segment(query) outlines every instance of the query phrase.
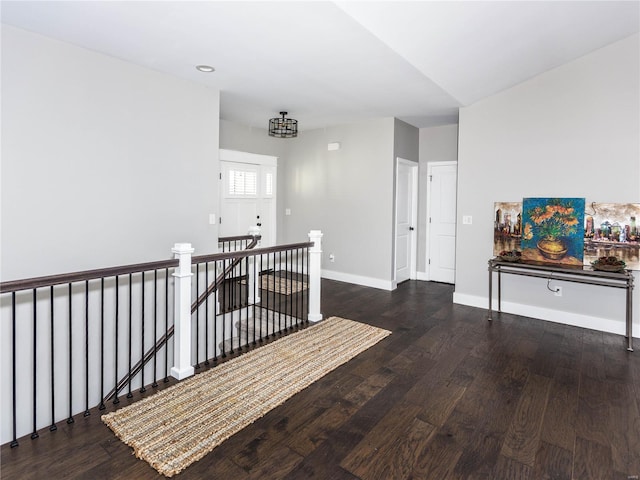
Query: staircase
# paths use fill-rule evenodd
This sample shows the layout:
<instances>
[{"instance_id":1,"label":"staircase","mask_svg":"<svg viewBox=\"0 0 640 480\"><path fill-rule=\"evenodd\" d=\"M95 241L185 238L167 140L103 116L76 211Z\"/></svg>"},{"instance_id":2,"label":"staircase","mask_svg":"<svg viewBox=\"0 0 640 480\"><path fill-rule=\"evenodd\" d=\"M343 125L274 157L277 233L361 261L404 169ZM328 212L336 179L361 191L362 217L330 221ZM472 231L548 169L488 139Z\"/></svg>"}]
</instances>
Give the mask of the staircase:
<instances>
[{"instance_id":1,"label":"staircase","mask_svg":"<svg viewBox=\"0 0 640 480\"><path fill-rule=\"evenodd\" d=\"M219 344L220 352L229 352L253 343L269 336L295 328L303 323L302 319L297 318L275 311L256 306L255 309L255 318L251 317L237 320L234 324L234 333L233 338L228 338Z\"/></svg>"}]
</instances>

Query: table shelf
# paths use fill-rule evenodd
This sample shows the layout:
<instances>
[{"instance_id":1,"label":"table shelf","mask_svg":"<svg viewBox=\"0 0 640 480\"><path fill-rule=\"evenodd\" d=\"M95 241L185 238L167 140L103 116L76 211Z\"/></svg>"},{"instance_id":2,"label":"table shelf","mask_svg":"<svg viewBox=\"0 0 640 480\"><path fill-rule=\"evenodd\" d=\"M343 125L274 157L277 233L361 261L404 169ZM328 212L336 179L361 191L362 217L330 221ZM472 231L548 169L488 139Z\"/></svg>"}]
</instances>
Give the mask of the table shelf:
<instances>
[{"instance_id":1,"label":"table shelf","mask_svg":"<svg viewBox=\"0 0 640 480\"><path fill-rule=\"evenodd\" d=\"M528 261L511 262L502 260L498 258L493 258L488 261L489 279L489 301L488 320L492 321L493 274L497 272L498 308L497 312L501 313L501 274L507 274L541 278L593 285L616 288L626 289L626 334L628 351L633 351L632 322L632 295L634 278L631 270L625 270L618 272L612 272L596 270L589 266L570 266Z\"/></svg>"}]
</instances>

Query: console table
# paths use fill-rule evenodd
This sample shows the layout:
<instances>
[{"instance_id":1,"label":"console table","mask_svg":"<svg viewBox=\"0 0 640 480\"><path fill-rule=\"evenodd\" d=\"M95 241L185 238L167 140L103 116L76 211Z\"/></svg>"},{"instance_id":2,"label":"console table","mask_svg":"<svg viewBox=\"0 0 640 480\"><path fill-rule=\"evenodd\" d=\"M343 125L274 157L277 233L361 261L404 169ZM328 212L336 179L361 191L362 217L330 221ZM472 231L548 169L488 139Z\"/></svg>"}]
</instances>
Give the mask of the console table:
<instances>
[{"instance_id":1,"label":"console table","mask_svg":"<svg viewBox=\"0 0 640 480\"><path fill-rule=\"evenodd\" d=\"M588 266L573 266L555 265L529 261L511 262L505 261L498 258L489 259L489 299L488 320L492 320L492 307L493 273L497 272L498 312L501 313L501 274L507 274L541 278L571 282L626 289L626 325L627 351L633 351L632 324L632 307L633 275L629 269L619 272L611 272L595 270Z\"/></svg>"}]
</instances>

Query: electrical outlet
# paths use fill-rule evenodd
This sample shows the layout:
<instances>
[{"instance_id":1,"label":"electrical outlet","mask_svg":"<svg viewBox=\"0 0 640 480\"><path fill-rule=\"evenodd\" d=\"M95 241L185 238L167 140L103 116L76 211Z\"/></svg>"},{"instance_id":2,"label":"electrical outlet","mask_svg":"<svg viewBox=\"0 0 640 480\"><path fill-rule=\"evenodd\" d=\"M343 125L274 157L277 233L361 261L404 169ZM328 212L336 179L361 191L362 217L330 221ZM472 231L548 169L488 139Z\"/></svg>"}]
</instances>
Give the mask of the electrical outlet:
<instances>
[{"instance_id":1,"label":"electrical outlet","mask_svg":"<svg viewBox=\"0 0 640 480\"><path fill-rule=\"evenodd\" d=\"M554 295L560 297L562 297L562 287L556 285Z\"/></svg>"},{"instance_id":2,"label":"electrical outlet","mask_svg":"<svg viewBox=\"0 0 640 480\"><path fill-rule=\"evenodd\" d=\"M330 254L329 257L329 261L333 263L334 261L335 263L335 256L334 254Z\"/></svg>"}]
</instances>

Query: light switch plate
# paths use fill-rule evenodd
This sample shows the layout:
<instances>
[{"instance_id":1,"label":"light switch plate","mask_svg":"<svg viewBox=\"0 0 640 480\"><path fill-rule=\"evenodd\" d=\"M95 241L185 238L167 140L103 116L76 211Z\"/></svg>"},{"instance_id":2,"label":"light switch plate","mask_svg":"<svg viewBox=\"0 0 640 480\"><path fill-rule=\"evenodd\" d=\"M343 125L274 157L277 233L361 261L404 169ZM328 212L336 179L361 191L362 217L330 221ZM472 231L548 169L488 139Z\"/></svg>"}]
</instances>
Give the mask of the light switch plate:
<instances>
[{"instance_id":1,"label":"light switch plate","mask_svg":"<svg viewBox=\"0 0 640 480\"><path fill-rule=\"evenodd\" d=\"M211 225L215 225L216 223L216 215L214 214L209 214L209 224Z\"/></svg>"},{"instance_id":2,"label":"light switch plate","mask_svg":"<svg viewBox=\"0 0 640 480\"><path fill-rule=\"evenodd\" d=\"M468 215L466 215L462 217L462 223L466 225L471 225L472 223L472 216Z\"/></svg>"},{"instance_id":3,"label":"light switch plate","mask_svg":"<svg viewBox=\"0 0 640 480\"><path fill-rule=\"evenodd\" d=\"M291 215L291 210L290 208L286 208L285 211L285 215Z\"/></svg>"}]
</instances>

